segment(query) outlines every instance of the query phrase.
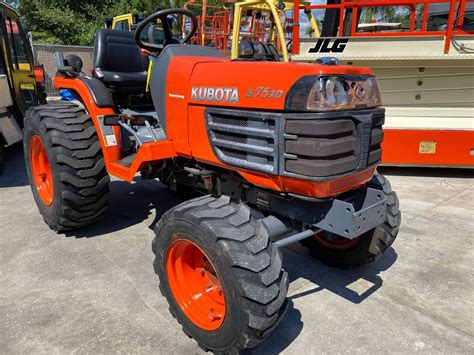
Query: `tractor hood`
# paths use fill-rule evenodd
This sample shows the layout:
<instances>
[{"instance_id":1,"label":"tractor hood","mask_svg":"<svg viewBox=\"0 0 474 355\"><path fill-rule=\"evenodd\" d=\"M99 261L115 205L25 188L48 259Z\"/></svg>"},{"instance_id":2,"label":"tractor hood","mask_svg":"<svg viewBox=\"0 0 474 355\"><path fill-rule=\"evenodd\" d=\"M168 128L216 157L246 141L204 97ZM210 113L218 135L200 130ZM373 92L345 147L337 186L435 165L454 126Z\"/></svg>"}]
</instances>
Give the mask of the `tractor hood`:
<instances>
[{"instance_id":1,"label":"tractor hood","mask_svg":"<svg viewBox=\"0 0 474 355\"><path fill-rule=\"evenodd\" d=\"M307 101L309 93L314 83L320 76L339 77L363 77L371 76L372 72L367 68L333 65L333 66L305 63L256 62L232 61L221 59L206 62L199 62L194 66L187 90L186 96L190 105L221 106L239 108L245 108L274 110L301 111L293 107L288 102Z\"/></svg>"}]
</instances>

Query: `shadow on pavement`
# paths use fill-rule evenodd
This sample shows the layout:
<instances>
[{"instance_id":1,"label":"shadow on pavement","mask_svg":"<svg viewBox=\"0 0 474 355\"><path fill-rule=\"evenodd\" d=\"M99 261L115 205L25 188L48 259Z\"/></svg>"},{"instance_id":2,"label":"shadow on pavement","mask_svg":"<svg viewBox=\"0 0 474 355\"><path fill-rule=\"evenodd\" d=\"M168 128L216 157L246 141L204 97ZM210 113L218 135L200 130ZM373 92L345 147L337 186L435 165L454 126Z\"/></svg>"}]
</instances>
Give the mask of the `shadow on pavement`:
<instances>
[{"instance_id":1,"label":"shadow on pavement","mask_svg":"<svg viewBox=\"0 0 474 355\"><path fill-rule=\"evenodd\" d=\"M148 228L153 229L156 223L166 211L184 201L177 195L171 192L163 185L157 181L147 181L137 177L133 184L120 181L111 181L110 188L109 210L104 218L91 226L78 230L65 233L68 236L79 238L86 237L88 238L100 236L124 229L142 222L148 218L155 210L155 216Z\"/></svg>"},{"instance_id":2,"label":"shadow on pavement","mask_svg":"<svg viewBox=\"0 0 474 355\"><path fill-rule=\"evenodd\" d=\"M304 324L301 318L301 312L294 307L294 300L320 291L327 290L355 304L361 303L381 287L384 281L378 274L391 267L397 258L397 254L393 248L388 249L382 257L373 263L359 268L344 270L327 266L311 258L302 247L295 250L283 249L284 268L288 271L290 279L290 289L288 298L289 304L287 313L273 333L255 350L250 350L245 354L279 354L284 350L296 339L303 329Z\"/></svg>"},{"instance_id":3,"label":"shadow on pavement","mask_svg":"<svg viewBox=\"0 0 474 355\"><path fill-rule=\"evenodd\" d=\"M288 271L290 278L290 282L298 280L301 286L297 289L293 291L289 298L293 300L321 291L325 289L355 304L361 303L381 287L383 283L383 279L378 275L382 272L385 271L394 264L398 256L393 248L389 248L378 260L365 266L351 269L342 269L330 267L322 263L311 258L308 253L306 256L289 249L285 256L285 261L284 266ZM308 289L308 284L314 284L313 288ZM304 262L307 266L302 266ZM303 289L300 293L298 289ZM307 259L302 261L301 258Z\"/></svg>"},{"instance_id":4,"label":"shadow on pavement","mask_svg":"<svg viewBox=\"0 0 474 355\"><path fill-rule=\"evenodd\" d=\"M313 259L302 246L290 249L286 248L283 250L284 260L284 266L290 277L289 306L286 315L272 334L255 350L251 350L245 354L276 354L281 352L285 349L296 339L303 329L304 324L301 319L301 312L294 307L294 300L307 296L320 291L327 290L355 304L360 304L382 286L384 280L378 275L392 266L397 259L397 255L393 248L389 248L383 256L375 262L363 267L346 270L329 267Z\"/></svg>"}]
</instances>

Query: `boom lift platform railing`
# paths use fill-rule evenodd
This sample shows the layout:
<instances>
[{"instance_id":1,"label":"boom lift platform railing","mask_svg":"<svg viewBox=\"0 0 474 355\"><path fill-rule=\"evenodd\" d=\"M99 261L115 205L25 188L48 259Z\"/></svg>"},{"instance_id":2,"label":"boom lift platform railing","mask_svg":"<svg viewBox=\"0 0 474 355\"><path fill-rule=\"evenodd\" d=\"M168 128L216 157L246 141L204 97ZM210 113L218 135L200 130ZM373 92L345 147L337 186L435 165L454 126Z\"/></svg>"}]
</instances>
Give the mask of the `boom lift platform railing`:
<instances>
[{"instance_id":1,"label":"boom lift platform railing","mask_svg":"<svg viewBox=\"0 0 474 355\"><path fill-rule=\"evenodd\" d=\"M332 9L339 10L339 20L338 37L384 37L407 36L445 36L444 43L444 54L449 52L453 36L474 34L474 30L464 30L463 27L467 3L474 3L470 0L388 0L384 1L380 0L340 0L340 4L312 5L301 5L301 0L294 0L294 8L306 11L317 10L325 10ZM367 33L358 31L358 21L361 10L368 7L389 7L394 6L408 7L411 11L410 26L408 30L401 31L379 32L375 32ZM427 27L429 8L431 4L442 4L440 3L449 4L448 22L445 30L428 31ZM300 42L300 11L294 11L293 20L293 39L292 54L298 55L300 50L299 46ZM421 28L417 28L416 11L416 6L423 6ZM346 22L345 17L346 13L350 13L351 19ZM350 28L347 28L347 23L350 23Z\"/></svg>"}]
</instances>

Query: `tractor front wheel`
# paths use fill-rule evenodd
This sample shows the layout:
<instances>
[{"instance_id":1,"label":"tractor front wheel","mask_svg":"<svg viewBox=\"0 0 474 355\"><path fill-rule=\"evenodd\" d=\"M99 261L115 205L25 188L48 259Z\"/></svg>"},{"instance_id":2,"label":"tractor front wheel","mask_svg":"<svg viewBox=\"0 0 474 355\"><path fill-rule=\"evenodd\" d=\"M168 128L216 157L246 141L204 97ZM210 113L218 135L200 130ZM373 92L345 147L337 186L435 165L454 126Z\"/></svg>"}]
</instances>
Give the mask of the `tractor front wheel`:
<instances>
[{"instance_id":1,"label":"tractor front wheel","mask_svg":"<svg viewBox=\"0 0 474 355\"><path fill-rule=\"evenodd\" d=\"M272 216L257 220L252 215L248 206L231 202L229 198L224 196L219 198L204 196L186 202L165 213L155 228L156 237L152 246L155 255L154 268L160 279L160 290L169 303L171 313L182 326L185 333L196 340L201 348L207 351L233 353L256 346L275 328L286 309L286 296L288 288L288 275L282 268L282 258L278 249L269 239L286 228Z\"/></svg>"},{"instance_id":2,"label":"tractor front wheel","mask_svg":"<svg viewBox=\"0 0 474 355\"><path fill-rule=\"evenodd\" d=\"M382 190L387 200L386 213L386 219L383 224L352 240L324 231L319 233L313 237L303 240L302 244L307 247L313 257L331 266L341 267L346 268L364 265L374 261L384 253L393 243L397 236L401 220L401 213L399 209L399 201L396 193L392 190L388 179L382 175L376 174L368 186Z\"/></svg>"}]
</instances>

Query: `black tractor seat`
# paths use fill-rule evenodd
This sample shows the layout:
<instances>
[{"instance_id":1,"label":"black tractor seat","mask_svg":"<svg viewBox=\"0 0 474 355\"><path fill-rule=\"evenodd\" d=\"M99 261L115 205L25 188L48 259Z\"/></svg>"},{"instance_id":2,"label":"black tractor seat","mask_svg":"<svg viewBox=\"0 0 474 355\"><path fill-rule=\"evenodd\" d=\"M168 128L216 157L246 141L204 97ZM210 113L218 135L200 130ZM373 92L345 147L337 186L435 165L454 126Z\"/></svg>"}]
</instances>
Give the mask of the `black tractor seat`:
<instances>
[{"instance_id":1,"label":"black tractor seat","mask_svg":"<svg viewBox=\"0 0 474 355\"><path fill-rule=\"evenodd\" d=\"M112 85L120 87L125 86L132 84L141 85L146 85L147 72L136 72L126 73L128 72L100 71L104 74L102 81L106 84Z\"/></svg>"},{"instance_id":2,"label":"black tractor seat","mask_svg":"<svg viewBox=\"0 0 474 355\"><path fill-rule=\"evenodd\" d=\"M101 29L96 32L94 48L94 77L101 80L112 92L122 95L137 95L145 93L147 74L149 59L142 55L134 39L134 33L130 32L106 29Z\"/></svg>"}]
</instances>

